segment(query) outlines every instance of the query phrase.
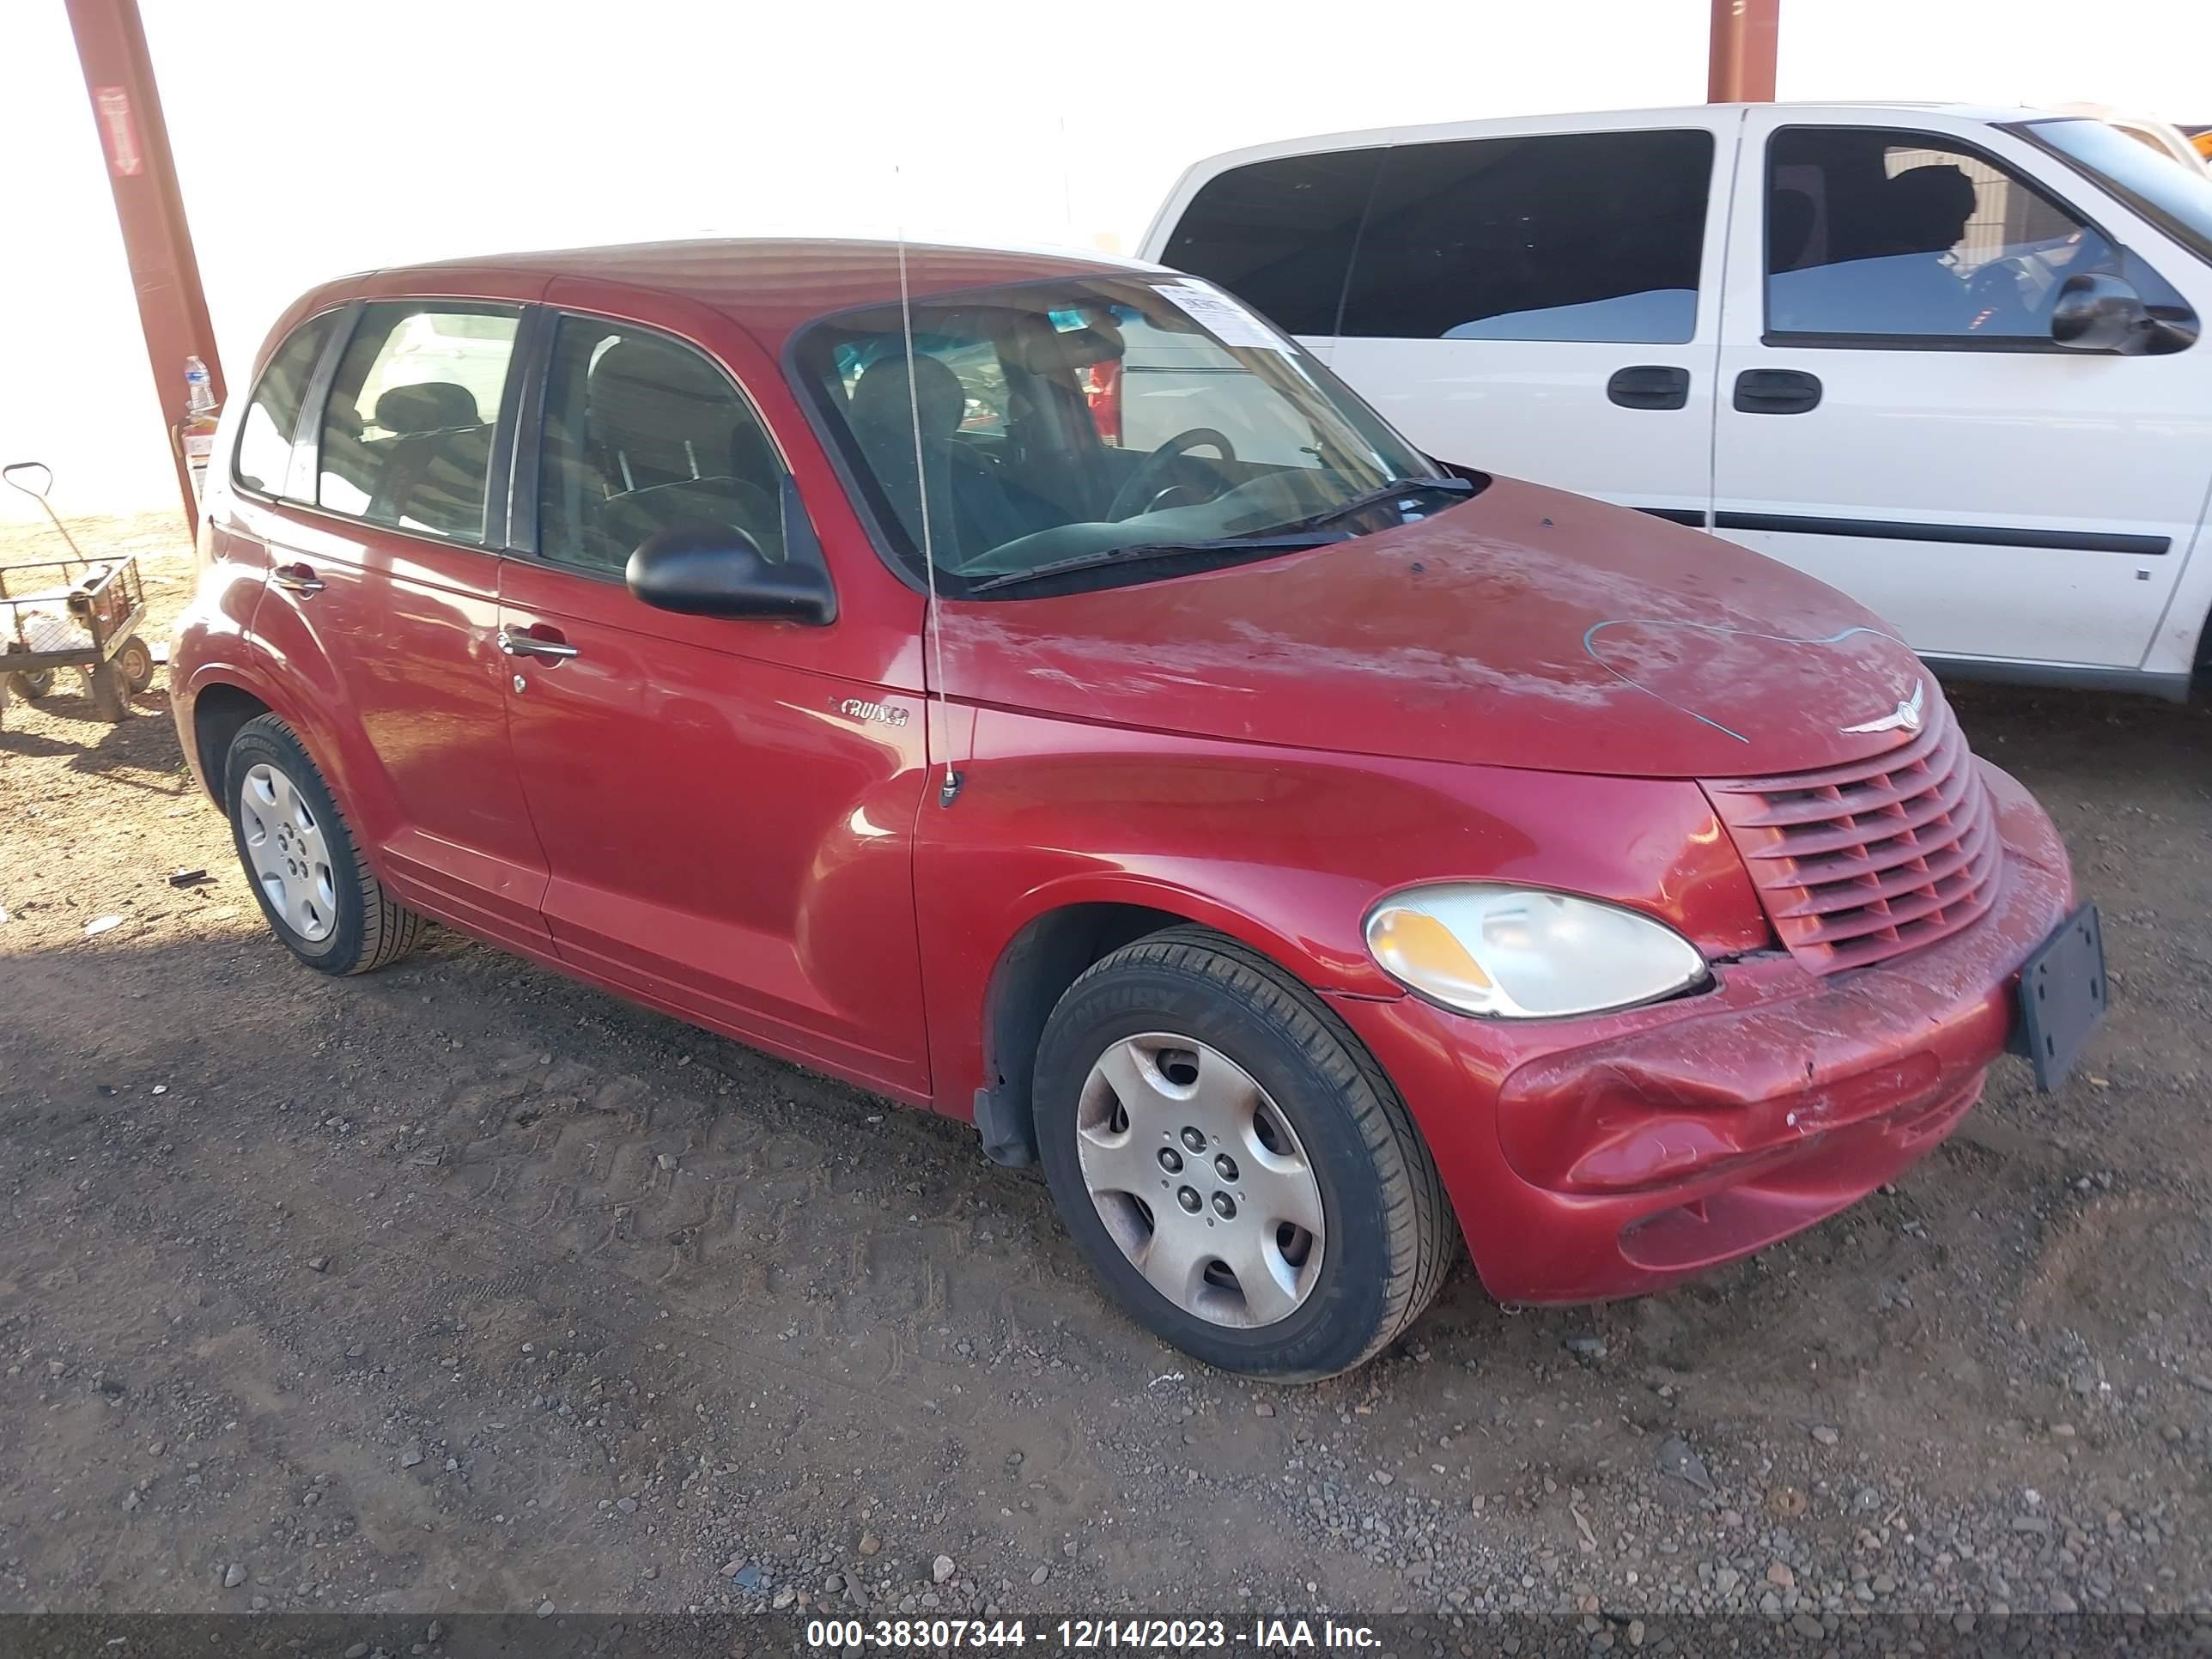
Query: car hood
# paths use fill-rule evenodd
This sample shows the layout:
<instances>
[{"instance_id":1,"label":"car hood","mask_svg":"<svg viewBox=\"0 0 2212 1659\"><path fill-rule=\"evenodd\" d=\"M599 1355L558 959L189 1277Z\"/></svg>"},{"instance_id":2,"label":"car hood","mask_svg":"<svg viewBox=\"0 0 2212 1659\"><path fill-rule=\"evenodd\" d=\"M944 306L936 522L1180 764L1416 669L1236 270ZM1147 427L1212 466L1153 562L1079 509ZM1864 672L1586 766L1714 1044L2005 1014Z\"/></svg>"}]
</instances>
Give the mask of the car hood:
<instances>
[{"instance_id":1,"label":"car hood","mask_svg":"<svg viewBox=\"0 0 2212 1659\"><path fill-rule=\"evenodd\" d=\"M1346 752L1624 776L1733 777L1811 769L1871 757L1897 744L1899 704L1912 702L1924 671L1883 623L1832 588L1735 544L1645 514L1526 483L1496 478L1474 498L1419 521L1342 543L1194 575L1051 598L948 603L944 606L945 683L954 699L1192 736ZM1848 730L1888 720L1885 731Z\"/></svg>"}]
</instances>

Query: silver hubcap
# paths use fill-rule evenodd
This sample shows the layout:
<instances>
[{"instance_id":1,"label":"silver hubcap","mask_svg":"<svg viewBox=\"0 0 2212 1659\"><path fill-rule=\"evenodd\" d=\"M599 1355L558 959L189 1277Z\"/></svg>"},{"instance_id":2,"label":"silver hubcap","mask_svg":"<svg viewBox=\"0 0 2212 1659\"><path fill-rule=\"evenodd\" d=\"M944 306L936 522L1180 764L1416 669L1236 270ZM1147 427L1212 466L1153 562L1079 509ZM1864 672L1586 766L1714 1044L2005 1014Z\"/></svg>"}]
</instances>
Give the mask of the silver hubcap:
<instances>
[{"instance_id":1,"label":"silver hubcap","mask_svg":"<svg viewBox=\"0 0 2212 1659\"><path fill-rule=\"evenodd\" d=\"M311 943L326 938L337 924L336 893L326 843L319 820L290 780L274 766L257 763L246 775L240 805L244 837L255 876L270 907L295 933Z\"/></svg>"},{"instance_id":2,"label":"silver hubcap","mask_svg":"<svg viewBox=\"0 0 2212 1659\"><path fill-rule=\"evenodd\" d=\"M1319 1185L1296 1134L1262 1087L1235 1061L1193 1038L1148 1033L1119 1041L1100 1055L1085 1080L1078 1109L1078 1157L1087 1189L1110 1236L1152 1285L1182 1310L1216 1324L1249 1328L1278 1322L1303 1304L1318 1279L1326 1234Z\"/></svg>"}]
</instances>

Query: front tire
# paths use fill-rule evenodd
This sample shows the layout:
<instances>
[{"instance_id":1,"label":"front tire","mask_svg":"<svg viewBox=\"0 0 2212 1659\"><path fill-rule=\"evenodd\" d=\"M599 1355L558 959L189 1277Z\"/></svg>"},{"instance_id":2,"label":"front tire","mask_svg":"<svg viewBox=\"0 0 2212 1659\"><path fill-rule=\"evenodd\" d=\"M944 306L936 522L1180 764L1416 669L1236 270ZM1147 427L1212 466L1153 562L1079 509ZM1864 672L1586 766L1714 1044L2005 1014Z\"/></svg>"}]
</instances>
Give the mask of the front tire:
<instances>
[{"instance_id":1,"label":"front tire","mask_svg":"<svg viewBox=\"0 0 2212 1659\"><path fill-rule=\"evenodd\" d=\"M224 796L241 866L273 933L301 961L322 972L341 976L380 969L414 948L427 924L422 917L392 899L362 857L348 824L315 764L289 726L273 715L263 715L241 726L226 754Z\"/></svg>"},{"instance_id":2,"label":"front tire","mask_svg":"<svg viewBox=\"0 0 2212 1659\"><path fill-rule=\"evenodd\" d=\"M1087 1261L1127 1311L1163 1339L1218 1369L1285 1382L1323 1377L1359 1365L1398 1337L1431 1301L1455 1252L1455 1237L1434 1164L1389 1078L1322 1002L1267 959L1209 930L1182 927L1146 938L1107 957L1079 978L1053 1012L1038 1048L1035 1096L1041 1158L1061 1218Z\"/></svg>"}]
</instances>

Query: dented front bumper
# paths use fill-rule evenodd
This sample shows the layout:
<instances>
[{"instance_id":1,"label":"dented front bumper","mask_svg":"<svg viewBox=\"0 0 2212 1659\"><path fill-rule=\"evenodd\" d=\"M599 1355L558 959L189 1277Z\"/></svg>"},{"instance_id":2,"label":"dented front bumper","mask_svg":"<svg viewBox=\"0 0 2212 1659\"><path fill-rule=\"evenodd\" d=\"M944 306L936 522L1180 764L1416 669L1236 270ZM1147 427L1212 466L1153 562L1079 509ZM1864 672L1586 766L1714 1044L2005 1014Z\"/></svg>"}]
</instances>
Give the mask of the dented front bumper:
<instances>
[{"instance_id":1,"label":"dented front bumper","mask_svg":"<svg viewBox=\"0 0 2212 1659\"><path fill-rule=\"evenodd\" d=\"M1979 1097L1987 1068L2007 1048L2015 1018L2014 988L2021 966L2072 909L2073 889L2063 845L2043 811L2011 778L1983 763L2005 849L2001 895L1989 914L1959 934L1876 966L1820 977L1778 951L1717 965L1711 993L1596 1019L1519 1024L1462 1018L1416 999L1334 1000L1399 1085L1430 1144L1485 1285L1501 1300L1570 1303L1640 1293L1753 1251L1840 1210L1893 1176L1942 1139Z\"/></svg>"}]
</instances>

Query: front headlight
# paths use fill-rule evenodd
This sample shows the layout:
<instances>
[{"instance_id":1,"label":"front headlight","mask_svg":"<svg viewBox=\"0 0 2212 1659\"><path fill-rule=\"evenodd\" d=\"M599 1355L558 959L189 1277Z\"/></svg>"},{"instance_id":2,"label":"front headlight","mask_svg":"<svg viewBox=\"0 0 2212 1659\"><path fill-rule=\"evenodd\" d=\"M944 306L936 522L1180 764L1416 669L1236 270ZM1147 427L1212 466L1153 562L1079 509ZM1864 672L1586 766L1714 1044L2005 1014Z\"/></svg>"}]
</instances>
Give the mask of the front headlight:
<instances>
[{"instance_id":1,"label":"front headlight","mask_svg":"<svg viewBox=\"0 0 2212 1659\"><path fill-rule=\"evenodd\" d=\"M1367 916L1364 935L1374 958L1393 978L1431 999L1470 1013L1510 1018L1553 1017L1594 1012L1653 1000L1697 985L1706 977L1706 963L1693 945L1665 926L1625 908L1565 894L1501 885L1453 883L1410 890L1383 901Z\"/></svg>"}]
</instances>

